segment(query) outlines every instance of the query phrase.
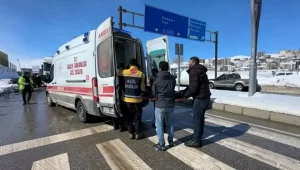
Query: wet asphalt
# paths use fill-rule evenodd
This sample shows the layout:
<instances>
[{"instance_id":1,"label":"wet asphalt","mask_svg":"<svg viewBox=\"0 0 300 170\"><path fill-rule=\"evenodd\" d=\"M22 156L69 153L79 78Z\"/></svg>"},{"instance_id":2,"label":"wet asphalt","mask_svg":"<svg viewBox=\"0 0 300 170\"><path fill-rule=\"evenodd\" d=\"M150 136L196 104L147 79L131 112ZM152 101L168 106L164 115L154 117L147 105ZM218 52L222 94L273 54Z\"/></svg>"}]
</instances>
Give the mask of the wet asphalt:
<instances>
[{"instance_id":1,"label":"wet asphalt","mask_svg":"<svg viewBox=\"0 0 300 170\"><path fill-rule=\"evenodd\" d=\"M33 162L64 153L68 153L69 163L71 169L111 169L104 157L99 151L96 146L97 144L116 139L119 139L150 167L153 169L171 169L175 170L192 169L191 167L172 155L166 152L154 151L153 144L149 139L138 140L130 140L127 132L122 132L111 130L108 131L70 140L55 143L22 151L10 153L5 155L0 155L0 170L26 170L32 168ZM60 106L54 107L47 107L45 92L43 88L38 88L33 93L30 105L22 105L21 95L18 93L0 96L0 146L2 146L24 141L50 136L103 125L111 125L110 119L106 118L99 118L95 117L91 123L83 123L79 122L76 113L72 110ZM270 129L275 129L277 134L287 133L300 141L300 132L298 127L256 119L219 111L210 110L206 113L208 117L223 117L236 125L238 129L243 129L238 131L231 127L221 126L217 123L206 122L205 129L213 132L215 137L214 142L208 140L204 140L204 146L198 150L236 169L277 169L271 165L220 144L217 142L224 140L222 136L218 137L218 134L222 134L229 138L235 139L249 144L255 147L259 147L280 155L296 160L300 160L300 145L296 147L281 143L275 140L271 140L247 133L247 131L256 125ZM175 114L175 138L182 142L188 141L191 137L191 134L183 129L192 127L192 115L190 102L184 103L177 103ZM154 112L152 103L144 109L143 116L143 128L146 133L147 137L154 136L155 132L151 125ZM204 139L210 136L204 133Z\"/></svg>"}]
</instances>

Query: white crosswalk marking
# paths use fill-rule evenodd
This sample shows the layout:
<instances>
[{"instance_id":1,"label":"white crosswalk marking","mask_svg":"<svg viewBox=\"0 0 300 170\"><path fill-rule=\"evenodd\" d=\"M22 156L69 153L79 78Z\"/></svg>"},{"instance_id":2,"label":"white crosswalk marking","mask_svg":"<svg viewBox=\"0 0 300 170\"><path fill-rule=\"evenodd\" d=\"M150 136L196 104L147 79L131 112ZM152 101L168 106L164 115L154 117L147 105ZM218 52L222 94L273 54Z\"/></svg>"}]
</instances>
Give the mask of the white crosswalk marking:
<instances>
[{"instance_id":1,"label":"white crosswalk marking","mask_svg":"<svg viewBox=\"0 0 300 170\"><path fill-rule=\"evenodd\" d=\"M70 167L68 158L68 154L67 153L63 153L65 154L62 154L51 157L34 162L32 166L32 170L70 170Z\"/></svg>"},{"instance_id":2,"label":"white crosswalk marking","mask_svg":"<svg viewBox=\"0 0 300 170\"><path fill-rule=\"evenodd\" d=\"M233 138L231 138L225 135L221 134L205 129L205 134L209 136L205 139L207 139L227 148L245 155L245 156L250 157L257 160L265 163L272 166L280 169L291 170L299 170L300 165L300 161L287 157L259 147L238 140ZM190 132L188 133L193 133L193 129L185 129L185 131ZM185 123L179 123L184 126L189 126Z\"/></svg>"},{"instance_id":3,"label":"white crosswalk marking","mask_svg":"<svg viewBox=\"0 0 300 170\"><path fill-rule=\"evenodd\" d=\"M300 148L300 139L298 138L292 137L290 136L277 133L276 133L269 131L252 127L248 129L246 129L242 127L235 127L240 123L235 123L228 121L219 119L209 116L204 120L207 122L222 126L228 127L237 130L242 131L246 131L246 133L274 141L284 144L292 146L298 148Z\"/></svg>"},{"instance_id":4,"label":"white crosswalk marking","mask_svg":"<svg viewBox=\"0 0 300 170\"><path fill-rule=\"evenodd\" d=\"M233 170L235 169L223 163L204 153L199 150L193 148L189 148L184 146L182 142L181 144L177 145L174 147L167 150L168 154L169 153L189 166L194 169L199 170L213 170L217 169L222 170ZM158 141L156 136L153 136L148 138L150 141L156 144ZM166 134L164 138L167 138ZM179 142L178 140L177 143Z\"/></svg>"},{"instance_id":5,"label":"white crosswalk marking","mask_svg":"<svg viewBox=\"0 0 300 170\"><path fill-rule=\"evenodd\" d=\"M104 157L108 164L111 168L113 170L151 170L151 168L140 158L129 148L119 139L115 139L107 142L102 143L97 145L97 147Z\"/></svg>"},{"instance_id":6,"label":"white crosswalk marking","mask_svg":"<svg viewBox=\"0 0 300 170\"><path fill-rule=\"evenodd\" d=\"M51 144L61 142L91 135L98 133L105 132L113 129L113 127L108 125L101 125L99 126L93 127L74 131L46 137L30 140L12 144L1 146L0 147L0 156L12 153L26 150Z\"/></svg>"}]
</instances>

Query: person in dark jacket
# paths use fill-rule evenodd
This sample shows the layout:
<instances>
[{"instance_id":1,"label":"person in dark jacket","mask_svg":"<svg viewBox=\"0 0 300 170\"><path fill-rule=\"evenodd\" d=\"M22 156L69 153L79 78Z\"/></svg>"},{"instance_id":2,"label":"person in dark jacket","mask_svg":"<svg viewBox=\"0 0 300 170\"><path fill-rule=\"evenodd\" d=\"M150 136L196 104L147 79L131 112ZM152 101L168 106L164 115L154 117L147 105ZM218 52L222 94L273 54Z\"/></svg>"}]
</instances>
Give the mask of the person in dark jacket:
<instances>
[{"instance_id":1,"label":"person in dark jacket","mask_svg":"<svg viewBox=\"0 0 300 170\"><path fill-rule=\"evenodd\" d=\"M152 90L152 87L156 79L158 72L159 72L157 68L154 68L150 71L152 72L152 76L150 78L150 86ZM155 128L155 113L154 113L153 117L153 121L154 123L152 123L152 127ZM155 110L155 99L153 102L154 108Z\"/></svg>"},{"instance_id":2,"label":"person in dark jacket","mask_svg":"<svg viewBox=\"0 0 300 170\"><path fill-rule=\"evenodd\" d=\"M207 68L199 63L199 58L197 57L191 57L189 63L189 70L187 71L189 75L189 85L186 89L182 91L185 99L187 99L191 97L193 97L193 127L194 131L192 140L188 141L190 142L185 143L185 146L190 147L201 147L202 145L202 139L204 128L204 123L205 113L208 107L209 106L211 93L209 87L209 82L208 77L206 73L207 72Z\"/></svg>"},{"instance_id":3,"label":"person in dark jacket","mask_svg":"<svg viewBox=\"0 0 300 170\"><path fill-rule=\"evenodd\" d=\"M155 119L156 131L158 138L159 144L155 145L155 149L164 151L166 150L164 136L163 122L166 120L166 125L168 133L168 139L169 147L170 147L174 146L173 139L174 134L173 121L173 113L175 105L175 91L174 91L176 83L174 76L172 75L168 72L169 68L169 66L168 62L164 61L163 61L159 63L159 65L160 71L157 76L155 81L152 87L152 91L156 101L155 110Z\"/></svg>"}]
</instances>

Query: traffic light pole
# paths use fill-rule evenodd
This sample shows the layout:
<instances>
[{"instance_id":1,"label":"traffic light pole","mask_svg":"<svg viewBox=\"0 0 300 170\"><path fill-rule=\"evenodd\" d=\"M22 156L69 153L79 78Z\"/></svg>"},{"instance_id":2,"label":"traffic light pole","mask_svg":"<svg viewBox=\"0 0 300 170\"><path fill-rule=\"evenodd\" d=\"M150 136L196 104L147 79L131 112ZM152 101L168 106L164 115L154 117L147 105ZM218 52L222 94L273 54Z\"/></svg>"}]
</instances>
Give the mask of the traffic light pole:
<instances>
[{"instance_id":1,"label":"traffic light pole","mask_svg":"<svg viewBox=\"0 0 300 170\"><path fill-rule=\"evenodd\" d=\"M127 27L131 27L135 28L144 29L144 27L136 25L135 26L134 18L135 20L135 16L139 16L144 17L144 14L134 12L130 11L127 10L122 8L122 6L119 6L118 9L119 16L119 20L118 24L120 29L127 26ZM213 31L206 30L209 34L210 39L206 39L205 41L207 42L211 42L215 44L215 74L215 78L217 78L217 74L218 56L218 31L213 32ZM123 13L128 13L132 14L132 24L128 24L123 22ZM213 41L212 37L212 33L213 34L215 35L215 39Z\"/></svg>"}]
</instances>

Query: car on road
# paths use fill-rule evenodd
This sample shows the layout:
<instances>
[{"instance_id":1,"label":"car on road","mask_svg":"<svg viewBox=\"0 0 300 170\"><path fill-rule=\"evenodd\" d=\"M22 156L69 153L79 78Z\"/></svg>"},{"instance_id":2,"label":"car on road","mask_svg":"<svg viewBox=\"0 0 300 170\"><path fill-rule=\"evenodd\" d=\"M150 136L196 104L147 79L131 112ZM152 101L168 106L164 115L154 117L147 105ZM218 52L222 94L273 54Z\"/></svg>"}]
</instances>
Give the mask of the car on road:
<instances>
[{"instance_id":1,"label":"car on road","mask_svg":"<svg viewBox=\"0 0 300 170\"><path fill-rule=\"evenodd\" d=\"M248 88L249 84L249 79L242 79L240 75L236 73L225 73L214 79L210 79L209 81L209 85L210 89L219 88L233 88L238 91L242 91L246 89L244 88Z\"/></svg>"}]
</instances>

